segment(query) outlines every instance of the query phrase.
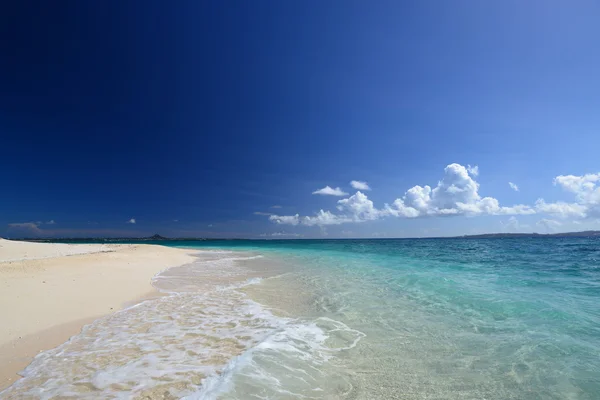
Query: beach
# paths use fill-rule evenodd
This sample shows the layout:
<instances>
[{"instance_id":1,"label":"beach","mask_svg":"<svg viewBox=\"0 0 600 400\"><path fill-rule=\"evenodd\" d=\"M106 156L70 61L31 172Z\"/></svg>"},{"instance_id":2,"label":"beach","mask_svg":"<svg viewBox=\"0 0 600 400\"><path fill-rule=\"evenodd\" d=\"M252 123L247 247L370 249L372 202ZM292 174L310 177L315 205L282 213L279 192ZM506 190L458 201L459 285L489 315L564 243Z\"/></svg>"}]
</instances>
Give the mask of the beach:
<instances>
[{"instance_id":1,"label":"beach","mask_svg":"<svg viewBox=\"0 0 600 400\"><path fill-rule=\"evenodd\" d=\"M2 320L0 331L0 389L7 387L19 378L17 373L29 364L34 356L40 352L58 346L80 331L83 326L101 316L115 312L144 299L158 296L159 292L151 285L151 278L163 269L188 263L194 260L187 250L151 245L89 245L19 242L0 239L0 313Z\"/></svg>"},{"instance_id":2,"label":"beach","mask_svg":"<svg viewBox=\"0 0 600 400\"><path fill-rule=\"evenodd\" d=\"M7 329L2 338L8 338L11 361L6 370L14 379L16 371L23 377L0 393L0 399L138 399L200 400L265 398L288 399L489 399L597 399L600 392L600 342L598 318L599 248L597 238L528 238L522 239L451 239L164 241L165 247L132 244L87 248L90 253L5 263L2 285L21 285L9 295L2 291L2 313Z\"/></svg>"}]
</instances>

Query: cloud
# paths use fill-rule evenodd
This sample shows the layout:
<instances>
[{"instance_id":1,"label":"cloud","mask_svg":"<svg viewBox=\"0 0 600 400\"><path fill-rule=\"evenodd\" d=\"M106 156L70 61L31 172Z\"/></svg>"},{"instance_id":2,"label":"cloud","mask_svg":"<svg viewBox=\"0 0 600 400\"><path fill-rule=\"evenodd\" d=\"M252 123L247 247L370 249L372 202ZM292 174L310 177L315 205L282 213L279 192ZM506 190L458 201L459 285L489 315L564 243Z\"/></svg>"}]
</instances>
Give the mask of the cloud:
<instances>
[{"instance_id":1,"label":"cloud","mask_svg":"<svg viewBox=\"0 0 600 400\"><path fill-rule=\"evenodd\" d=\"M209 228L214 226L212 225L214 224L210 224L206 226L209 227Z\"/></svg>"},{"instance_id":2,"label":"cloud","mask_svg":"<svg viewBox=\"0 0 600 400\"><path fill-rule=\"evenodd\" d=\"M415 186L407 191L403 198L396 199L391 206L387 205L385 211L391 215L411 218L429 216L474 215L486 214L491 215L529 214L535 214L535 209L525 205L517 205L510 207L501 207L497 199L490 197L481 197L478 192L479 184L469 175L469 171L463 166L457 163L446 166L444 177L433 190L430 186Z\"/></svg>"},{"instance_id":3,"label":"cloud","mask_svg":"<svg viewBox=\"0 0 600 400\"><path fill-rule=\"evenodd\" d=\"M9 223L8 226L9 231L16 232L21 234L34 235L41 235L43 232L39 227L37 223L33 222L26 222L22 223Z\"/></svg>"},{"instance_id":4,"label":"cloud","mask_svg":"<svg viewBox=\"0 0 600 400\"><path fill-rule=\"evenodd\" d=\"M479 173L478 168L454 163L447 166L444 170L444 176L434 187L427 185L416 185L406 191L403 196L378 209L368 197L360 190L350 197L337 201L337 213L321 209L312 216L289 215L291 216L269 215L270 221L279 224L315 226L324 227L330 225L338 225L343 223L372 221L387 217L411 218L449 216L510 215L527 215L539 213L547 214L560 218L571 218L573 222L584 219L600 218L600 173L580 175L559 175L554 180L554 185L575 196L573 202L560 201L548 203L542 197L532 205L519 204L510 206L502 206L495 197L482 197L479 192L480 184L474 179ZM345 195L340 188L333 189L328 186L313 193L335 195ZM523 229L527 225L519 225L517 220L511 218L503 225L512 229ZM553 219L542 223L548 228L557 226ZM516 184L509 182L509 186L514 190L519 191Z\"/></svg>"},{"instance_id":5,"label":"cloud","mask_svg":"<svg viewBox=\"0 0 600 400\"><path fill-rule=\"evenodd\" d=\"M269 216L273 215L273 213L263 212L257 211L253 213L254 215Z\"/></svg>"},{"instance_id":6,"label":"cloud","mask_svg":"<svg viewBox=\"0 0 600 400\"><path fill-rule=\"evenodd\" d=\"M381 216L381 212L375 208L373 202L367 198L368 197L358 190L357 193L346 199L339 200L337 208L341 211L344 211L351 215L353 219L357 222L377 219Z\"/></svg>"},{"instance_id":7,"label":"cloud","mask_svg":"<svg viewBox=\"0 0 600 400\"><path fill-rule=\"evenodd\" d=\"M265 233L258 235L261 237L303 237L304 235L296 233L279 232L275 232L269 234Z\"/></svg>"},{"instance_id":8,"label":"cloud","mask_svg":"<svg viewBox=\"0 0 600 400\"><path fill-rule=\"evenodd\" d=\"M579 176L571 175L563 175L557 176L554 180L554 185L561 187L564 191L575 195L575 201L570 203L561 201L552 203L548 203L543 199L538 199L535 206L538 211L554 215L560 218L578 218L582 219L589 218L600 218L600 187L598 184L600 181L600 173L595 174L587 174Z\"/></svg>"},{"instance_id":9,"label":"cloud","mask_svg":"<svg viewBox=\"0 0 600 400\"><path fill-rule=\"evenodd\" d=\"M313 216L287 216L271 215L270 220L279 224L318 226L336 225L351 222L362 222L371 221L390 216L408 218L465 215L469 216L482 215L524 215L537 213L535 209L527 205L501 206L496 198L488 197L480 197L479 192L479 184L470 176L478 173L478 167L469 167L471 171L462 165L454 163L447 166L442 180L433 188L427 185L423 186L415 186L406 191L403 197L395 200L391 205L387 204L381 209L376 208L371 200L360 190L348 198L339 200L337 205L338 215L329 211L321 210Z\"/></svg>"},{"instance_id":10,"label":"cloud","mask_svg":"<svg viewBox=\"0 0 600 400\"><path fill-rule=\"evenodd\" d=\"M515 216L511 216L506 222L501 222L501 224L505 229L508 232L517 232L526 228L529 228L529 225L521 225L519 221Z\"/></svg>"},{"instance_id":11,"label":"cloud","mask_svg":"<svg viewBox=\"0 0 600 400\"><path fill-rule=\"evenodd\" d=\"M132 218L125 223L133 224L136 224L136 219L134 218Z\"/></svg>"},{"instance_id":12,"label":"cloud","mask_svg":"<svg viewBox=\"0 0 600 400\"><path fill-rule=\"evenodd\" d=\"M179 220L178 219L174 219L173 222L179 222Z\"/></svg>"},{"instance_id":13,"label":"cloud","mask_svg":"<svg viewBox=\"0 0 600 400\"><path fill-rule=\"evenodd\" d=\"M549 232L554 231L563 224L558 221L549 219L542 219L535 224L537 225L543 227Z\"/></svg>"},{"instance_id":14,"label":"cloud","mask_svg":"<svg viewBox=\"0 0 600 400\"><path fill-rule=\"evenodd\" d=\"M469 165L467 165L467 170L471 176L476 177L479 175L479 170L477 165L473 166Z\"/></svg>"},{"instance_id":15,"label":"cloud","mask_svg":"<svg viewBox=\"0 0 600 400\"><path fill-rule=\"evenodd\" d=\"M280 209L283 207L280 205L274 205L269 208L276 209Z\"/></svg>"},{"instance_id":16,"label":"cloud","mask_svg":"<svg viewBox=\"0 0 600 400\"><path fill-rule=\"evenodd\" d=\"M297 226L295 225L316 226L339 225L348 222L352 222L352 219L344 216L334 214L329 211L321 210L313 216L306 216L300 217L299 214L288 216L271 215L268 219L273 222L284 225L290 225Z\"/></svg>"},{"instance_id":17,"label":"cloud","mask_svg":"<svg viewBox=\"0 0 600 400\"><path fill-rule=\"evenodd\" d=\"M300 221L301 224L309 226L318 226L337 225L349 222L353 220L345 216L339 215L334 214L329 211L320 210L315 216L309 216L303 217Z\"/></svg>"},{"instance_id":18,"label":"cloud","mask_svg":"<svg viewBox=\"0 0 600 400\"><path fill-rule=\"evenodd\" d=\"M562 218L566 218L570 217L575 218L585 218L587 209L586 206L580 204L574 203L568 203L559 201L554 203L547 203L542 199L538 199L535 204L535 209L539 212L555 215Z\"/></svg>"},{"instance_id":19,"label":"cloud","mask_svg":"<svg viewBox=\"0 0 600 400\"><path fill-rule=\"evenodd\" d=\"M560 186L567 191L581 195L585 193L597 192L596 182L600 181L600 173L596 174L587 174L582 176L566 175L557 176L554 181L554 184Z\"/></svg>"},{"instance_id":20,"label":"cloud","mask_svg":"<svg viewBox=\"0 0 600 400\"><path fill-rule=\"evenodd\" d=\"M278 224L285 224L292 225L294 226L299 224L299 214L295 214L297 215L290 216L286 216L270 215L269 220Z\"/></svg>"},{"instance_id":21,"label":"cloud","mask_svg":"<svg viewBox=\"0 0 600 400\"><path fill-rule=\"evenodd\" d=\"M367 183L368 182L352 180L350 183L350 184L354 189L358 190L362 190L367 191L371 190L371 189Z\"/></svg>"},{"instance_id":22,"label":"cloud","mask_svg":"<svg viewBox=\"0 0 600 400\"><path fill-rule=\"evenodd\" d=\"M513 190L518 192L519 190L519 189L518 185L517 185L512 182L508 182L508 184L512 190Z\"/></svg>"},{"instance_id":23,"label":"cloud","mask_svg":"<svg viewBox=\"0 0 600 400\"><path fill-rule=\"evenodd\" d=\"M331 186L327 186L323 188L315 191L311 194L327 195L336 196L345 196L349 194L345 192L338 187L334 188L329 187Z\"/></svg>"}]
</instances>

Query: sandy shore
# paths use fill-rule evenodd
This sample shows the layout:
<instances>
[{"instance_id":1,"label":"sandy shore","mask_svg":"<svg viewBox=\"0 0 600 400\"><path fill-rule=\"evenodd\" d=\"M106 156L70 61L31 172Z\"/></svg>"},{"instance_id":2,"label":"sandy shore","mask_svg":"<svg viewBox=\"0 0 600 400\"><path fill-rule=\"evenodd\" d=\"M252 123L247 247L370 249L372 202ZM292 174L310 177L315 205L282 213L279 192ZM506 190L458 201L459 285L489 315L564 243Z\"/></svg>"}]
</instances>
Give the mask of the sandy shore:
<instances>
[{"instance_id":1,"label":"sandy shore","mask_svg":"<svg viewBox=\"0 0 600 400\"><path fill-rule=\"evenodd\" d=\"M103 315L119 310L126 306L146 298L159 295L151 285L151 278L163 269L188 263L194 260L191 251L152 245L77 245L17 242L0 239L0 389L7 387L18 378L17 372L21 371L37 353L54 347L66 341L71 336L79 332L84 325Z\"/></svg>"}]
</instances>

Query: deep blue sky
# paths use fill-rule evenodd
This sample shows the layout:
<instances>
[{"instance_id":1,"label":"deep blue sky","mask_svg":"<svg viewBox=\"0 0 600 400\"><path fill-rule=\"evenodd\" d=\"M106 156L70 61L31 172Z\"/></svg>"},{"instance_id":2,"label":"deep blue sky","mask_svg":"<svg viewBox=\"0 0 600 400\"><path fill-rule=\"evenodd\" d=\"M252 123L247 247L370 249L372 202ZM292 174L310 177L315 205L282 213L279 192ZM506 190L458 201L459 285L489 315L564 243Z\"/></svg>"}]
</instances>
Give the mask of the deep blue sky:
<instances>
[{"instance_id":1,"label":"deep blue sky","mask_svg":"<svg viewBox=\"0 0 600 400\"><path fill-rule=\"evenodd\" d=\"M379 210L416 185L436 187L448 164L479 165L479 195L495 197L503 207L521 204L533 206L536 200L590 203L552 183L556 176L600 172L600 23L600 4L593 1L538 1L366 2L362 1L296 2L267 1L249 2L97 2L65 1L57 2L12 2L1 6L0 99L0 236L63 236L163 234L168 235L254 237L280 233L310 236L416 236L524 229L530 231L600 227L591 211L576 220L568 215L547 215L538 210L534 215L381 217L370 221L323 226L282 225L254 212L311 216L321 209L337 213L335 201L344 198L311 194L327 184L353 194L350 180L366 181L373 190L366 193ZM518 193L508 186L509 180L519 185Z\"/></svg>"}]
</instances>

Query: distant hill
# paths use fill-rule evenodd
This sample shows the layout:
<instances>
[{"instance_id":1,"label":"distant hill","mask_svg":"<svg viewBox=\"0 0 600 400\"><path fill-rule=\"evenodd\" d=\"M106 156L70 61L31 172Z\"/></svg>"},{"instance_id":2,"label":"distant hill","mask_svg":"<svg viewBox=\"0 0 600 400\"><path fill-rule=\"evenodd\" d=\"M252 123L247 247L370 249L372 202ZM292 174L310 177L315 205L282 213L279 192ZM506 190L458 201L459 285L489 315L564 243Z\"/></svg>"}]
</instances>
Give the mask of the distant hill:
<instances>
[{"instance_id":1,"label":"distant hill","mask_svg":"<svg viewBox=\"0 0 600 400\"><path fill-rule=\"evenodd\" d=\"M518 238L545 237L600 237L600 231L583 231L579 232L574 232L554 233L550 234L528 233L493 233L487 234L469 235L459 236L456 238Z\"/></svg>"}]
</instances>

